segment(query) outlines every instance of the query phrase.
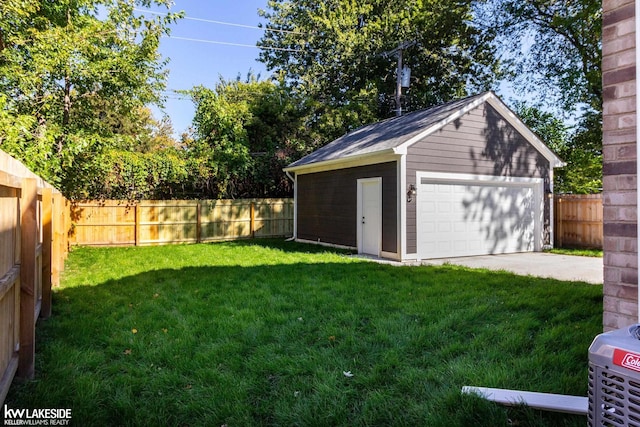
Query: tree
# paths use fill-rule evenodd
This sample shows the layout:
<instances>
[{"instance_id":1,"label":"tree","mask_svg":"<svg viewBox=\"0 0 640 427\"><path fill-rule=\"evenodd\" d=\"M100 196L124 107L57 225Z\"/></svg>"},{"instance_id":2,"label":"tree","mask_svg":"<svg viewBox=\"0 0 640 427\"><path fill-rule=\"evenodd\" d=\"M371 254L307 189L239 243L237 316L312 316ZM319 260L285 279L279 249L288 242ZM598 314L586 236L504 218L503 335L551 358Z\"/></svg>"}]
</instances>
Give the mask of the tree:
<instances>
[{"instance_id":1,"label":"tree","mask_svg":"<svg viewBox=\"0 0 640 427\"><path fill-rule=\"evenodd\" d=\"M602 109L601 57L602 17L601 2L596 0L490 0L477 10L481 20L497 32L499 49L517 89L525 93L536 95L552 107L571 112L581 105L596 113Z\"/></svg>"},{"instance_id":2,"label":"tree","mask_svg":"<svg viewBox=\"0 0 640 427\"><path fill-rule=\"evenodd\" d=\"M190 91L196 106L193 140L187 147L195 164L197 187L211 197L222 198L253 197L284 197L292 195L292 185L281 169L289 163L312 151L319 146L321 139L310 123L315 115L313 110L297 93L282 82L262 81L250 73L246 80L227 81L221 78L215 89L197 87Z\"/></svg>"},{"instance_id":3,"label":"tree","mask_svg":"<svg viewBox=\"0 0 640 427\"><path fill-rule=\"evenodd\" d=\"M149 103L159 102L165 79L164 64L157 51L160 36L168 32L168 24L175 21L179 15L172 14L147 20L137 15L133 7L155 4L169 7L171 0L66 0L51 2L23 0L6 0L0 20L0 93L5 95L4 110L16 115L32 117L32 122L20 141L11 146L3 145L48 179L61 187L68 197L89 196L88 188L100 167L93 163L105 149L120 139L117 129L106 127L103 114L126 117L137 114L140 108ZM42 156L34 165L32 159L22 157L33 143L41 147ZM14 132L6 127L0 130L0 135ZM40 161L48 166L41 168Z\"/></svg>"},{"instance_id":4,"label":"tree","mask_svg":"<svg viewBox=\"0 0 640 427\"><path fill-rule=\"evenodd\" d=\"M396 62L394 50L401 45L406 47L403 53L404 63L412 68L412 86L404 95L405 108L414 110L443 102L477 91L489 88L494 81L495 61L491 44L492 32L479 30L472 21L472 1L413 0L381 1L332 0L321 2L309 0L269 0L267 9L259 12L268 22L266 31L259 43L263 48L259 58L281 78L310 100L324 105L329 115L338 126L327 141L351 128L392 115L395 108L393 102L396 83Z\"/></svg>"},{"instance_id":5,"label":"tree","mask_svg":"<svg viewBox=\"0 0 640 427\"><path fill-rule=\"evenodd\" d=\"M563 192L586 193L602 191L602 78L601 59L602 15L601 2L594 0L534 0L530 1L506 0L489 0L476 10L480 20L496 30L498 49L505 60L503 65L516 89L523 97L542 105L557 116L570 119L578 124L559 153L569 165L557 173L557 188Z\"/></svg>"},{"instance_id":6,"label":"tree","mask_svg":"<svg viewBox=\"0 0 640 427\"><path fill-rule=\"evenodd\" d=\"M601 139L602 134L600 128L596 123L583 124L588 121L599 121L598 116L593 114L585 116L582 124L573 129L569 128L557 115L519 102L516 106L516 112L523 122L533 130L567 165L555 171L554 176L554 192L559 193L589 194L602 191L602 184Z\"/></svg>"}]
</instances>

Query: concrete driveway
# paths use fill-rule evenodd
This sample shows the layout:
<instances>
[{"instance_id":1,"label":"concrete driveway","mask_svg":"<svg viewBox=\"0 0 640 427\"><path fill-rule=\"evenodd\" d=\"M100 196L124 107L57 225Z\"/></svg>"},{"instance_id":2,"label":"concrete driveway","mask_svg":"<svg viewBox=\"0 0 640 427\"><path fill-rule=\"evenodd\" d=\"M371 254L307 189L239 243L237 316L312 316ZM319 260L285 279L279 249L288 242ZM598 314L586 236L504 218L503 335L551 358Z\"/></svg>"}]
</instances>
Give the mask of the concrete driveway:
<instances>
[{"instance_id":1,"label":"concrete driveway","mask_svg":"<svg viewBox=\"0 0 640 427\"><path fill-rule=\"evenodd\" d=\"M484 268L492 270L505 270L517 274L556 279L566 281L582 281L594 284L603 284L603 258L562 255L539 252L532 253L524 253L493 255L427 260L422 261L422 265L438 265L447 264L459 265L474 268Z\"/></svg>"}]
</instances>

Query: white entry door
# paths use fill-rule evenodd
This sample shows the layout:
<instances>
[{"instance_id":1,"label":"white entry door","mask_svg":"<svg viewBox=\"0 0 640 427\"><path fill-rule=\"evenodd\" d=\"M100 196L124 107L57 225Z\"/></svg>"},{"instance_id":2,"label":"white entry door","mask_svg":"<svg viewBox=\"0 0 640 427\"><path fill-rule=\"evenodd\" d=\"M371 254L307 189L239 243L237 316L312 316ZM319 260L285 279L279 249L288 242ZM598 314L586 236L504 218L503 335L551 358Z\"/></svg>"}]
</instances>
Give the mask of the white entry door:
<instances>
[{"instance_id":1,"label":"white entry door","mask_svg":"<svg viewBox=\"0 0 640 427\"><path fill-rule=\"evenodd\" d=\"M357 219L358 241L358 253L380 256L382 235L382 185L381 178L371 178L358 180L358 210Z\"/></svg>"}]
</instances>

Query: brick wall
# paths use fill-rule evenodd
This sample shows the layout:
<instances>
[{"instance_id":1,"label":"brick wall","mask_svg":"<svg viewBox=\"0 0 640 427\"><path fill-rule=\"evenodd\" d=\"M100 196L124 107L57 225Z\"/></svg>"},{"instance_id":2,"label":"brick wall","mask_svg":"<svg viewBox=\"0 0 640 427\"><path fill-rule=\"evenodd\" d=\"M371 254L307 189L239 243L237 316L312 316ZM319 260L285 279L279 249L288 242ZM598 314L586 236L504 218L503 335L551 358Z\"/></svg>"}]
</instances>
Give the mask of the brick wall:
<instances>
[{"instance_id":1,"label":"brick wall","mask_svg":"<svg viewBox=\"0 0 640 427\"><path fill-rule=\"evenodd\" d=\"M638 303L637 210L636 123L635 4L633 0L603 0L603 11L602 65L603 71L603 135L604 241L604 313L603 322L604 330L612 330L638 322Z\"/></svg>"}]
</instances>

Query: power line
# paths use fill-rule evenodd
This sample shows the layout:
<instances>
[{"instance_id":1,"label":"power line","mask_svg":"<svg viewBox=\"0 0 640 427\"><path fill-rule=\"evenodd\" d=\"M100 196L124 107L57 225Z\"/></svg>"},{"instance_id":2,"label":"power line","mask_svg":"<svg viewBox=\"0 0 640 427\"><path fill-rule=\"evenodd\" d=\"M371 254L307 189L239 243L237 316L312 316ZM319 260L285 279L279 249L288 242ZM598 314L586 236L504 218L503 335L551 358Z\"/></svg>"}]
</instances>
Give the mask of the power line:
<instances>
[{"instance_id":1,"label":"power line","mask_svg":"<svg viewBox=\"0 0 640 427\"><path fill-rule=\"evenodd\" d=\"M205 19L185 16L181 18L183 19L216 24L220 25L224 25L238 27L243 28L256 29L264 31L269 31L293 34L303 35L303 33L298 32L294 31L270 28L266 27L262 27L247 25L215 20ZM133 10L144 13L166 16L168 13L159 12L134 8Z\"/></svg>"},{"instance_id":2,"label":"power line","mask_svg":"<svg viewBox=\"0 0 640 427\"><path fill-rule=\"evenodd\" d=\"M239 47L255 48L267 50L271 50L291 52L301 52L304 50L300 49L283 48L275 47L270 47L254 45L226 42L210 40L190 38L177 36L163 36L172 39L187 41L205 43L223 45Z\"/></svg>"}]
</instances>

